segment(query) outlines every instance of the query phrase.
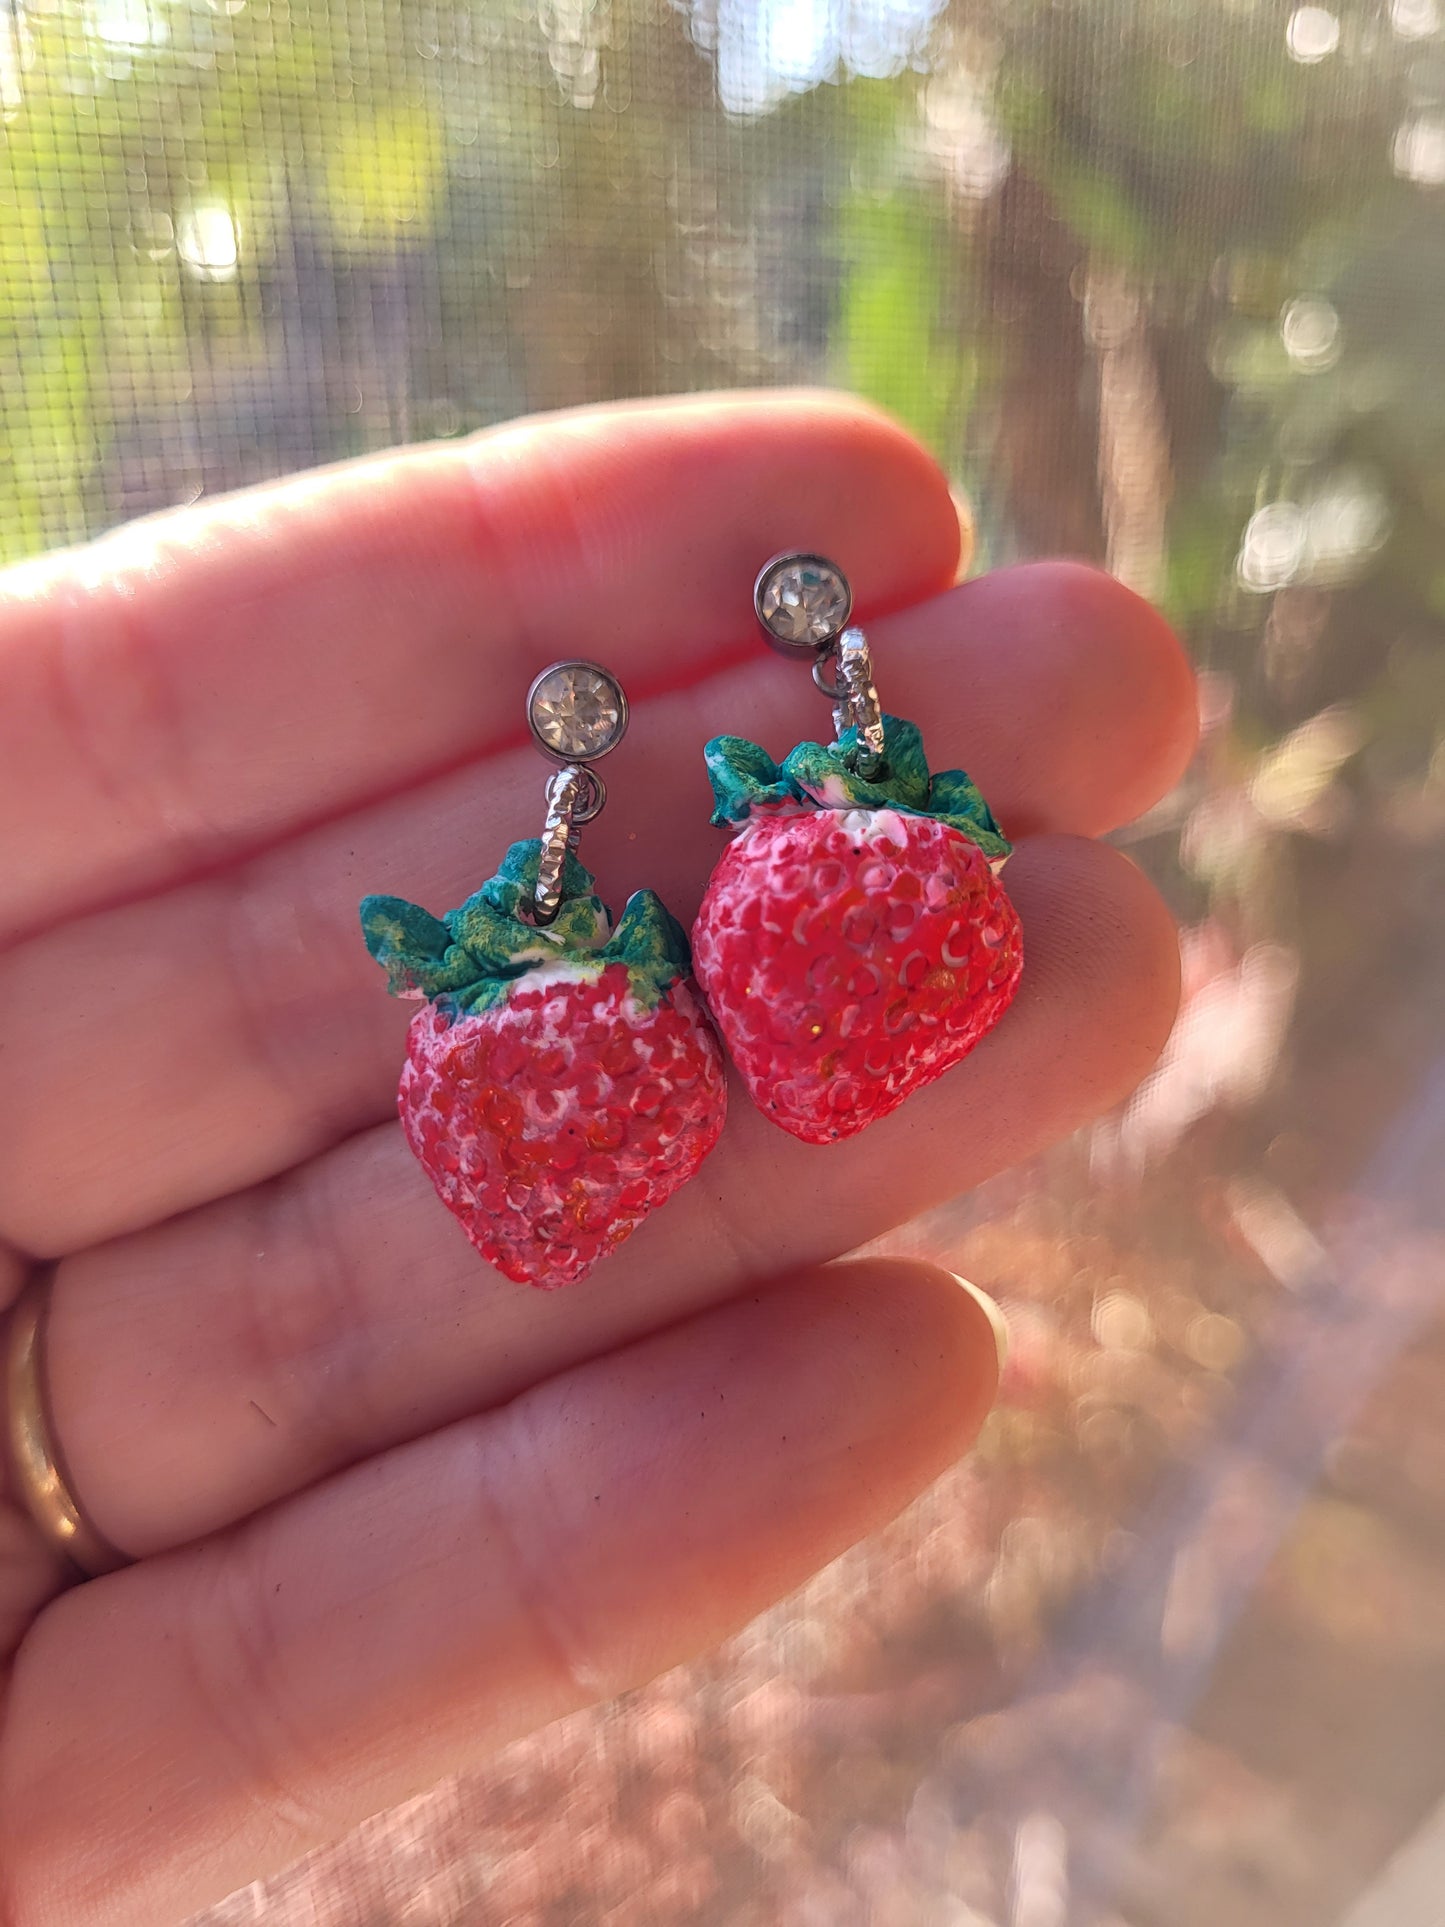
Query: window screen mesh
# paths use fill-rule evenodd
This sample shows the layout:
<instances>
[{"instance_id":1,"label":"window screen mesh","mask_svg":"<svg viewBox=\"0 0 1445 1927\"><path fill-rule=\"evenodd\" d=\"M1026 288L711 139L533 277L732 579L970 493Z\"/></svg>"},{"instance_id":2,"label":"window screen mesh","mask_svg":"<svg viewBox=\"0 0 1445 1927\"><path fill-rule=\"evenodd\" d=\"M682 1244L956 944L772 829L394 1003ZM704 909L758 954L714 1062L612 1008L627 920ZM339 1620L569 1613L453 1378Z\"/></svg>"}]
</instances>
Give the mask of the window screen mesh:
<instances>
[{"instance_id":1,"label":"window screen mesh","mask_svg":"<svg viewBox=\"0 0 1445 1927\"><path fill-rule=\"evenodd\" d=\"M1126 836L1184 922L1186 1013L1162 1066L1123 1116L909 1235L1006 1298L1015 1336L1004 1401L977 1455L904 1520L708 1663L534 1741L215 1916L228 1921L722 1923L1325 1927L1358 1898L1357 1927L1411 1927L1445 1883L1435 1804L1445 1786L1445 1330L1438 1322L1445 1009L1445 38L1435 0L1288 7L1266 0L943 0L542 0L540 7L263 0L9 0L0 11L0 553L13 560L175 503L406 440L460 435L525 411L666 391L814 380L845 385L901 414L972 496L985 562L1059 549L1101 560L1171 612L1204 670L1205 748L1183 790ZM1409 1859L1382 1901L1381 1865L1413 1833Z\"/></svg>"}]
</instances>

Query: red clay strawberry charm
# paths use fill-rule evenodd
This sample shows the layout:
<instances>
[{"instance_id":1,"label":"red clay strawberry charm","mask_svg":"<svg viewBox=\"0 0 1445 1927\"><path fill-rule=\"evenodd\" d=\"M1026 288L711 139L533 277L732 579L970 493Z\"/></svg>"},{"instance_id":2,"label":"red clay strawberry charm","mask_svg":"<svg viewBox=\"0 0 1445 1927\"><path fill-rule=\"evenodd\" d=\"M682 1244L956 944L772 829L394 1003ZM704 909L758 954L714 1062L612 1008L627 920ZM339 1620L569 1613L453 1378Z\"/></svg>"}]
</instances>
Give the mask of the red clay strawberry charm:
<instances>
[{"instance_id":1,"label":"red clay strawberry charm","mask_svg":"<svg viewBox=\"0 0 1445 1927\"><path fill-rule=\"evenodd\" d=\"M737 738L718 738L705 751L717 803L713 821L738 832L710 879L692 934L696 973L725 1041L754 1101L781 1127L807 1143L826 1144L864 1129L967 1055L998 1021L1014 997L1023 965L1019 919L995 873L1011 849L974 784L958 770L930 776L916 726L875 712L872 754L851 727L830 747L805 742L778 766L757 746Z\"/></svg>"},{"instance_id":2,"label":"red clay strawberry charm","mask_svg":"<svg viewBox=\"0 0 1445 1927\"><path fill-rule=\"evenodd\" d=\"M398 996L430 1000L412 1021L398 1099L404 1133L441 1198L484 1258L515 1281L549 1288L578 1280L693 1175L722 1132L726 1085L718 1044L686 980L690 969L686 935L651 891L632 895L614 932L588 872L568 853L561 877L561 903L550 925L538 926L533 908L542 843L534 840L512 845L497 875L442 921L399 898L368 896L360 909L366 940Z\"/></svg>"},{"instance_id":3,"label":"red clay strawberry charm","mask_svg":"<svg viewBox=\"0 0 1445 1927\"><path fill-rule=\"evenodd\" d=\"M917 726L881 713L868 638L852 621L852 591L840 566L820 554L798 551L774 556L754 584L754 611L769 646L811 666L815 684L834 701L834 745L801 744L778 766L756 745L732 736L714 740L705 751L717 804L712 820L738 832L710 879L692 934L697 975L740 1073L760 1108L793 1136L818 1145L856 1134L971 1052L1009 1007L1022 969L1020 922L996 874L1011 849L974 783L959 770L930 775Z\"/></svg>"},{"instance_id":4,"label":"red clay strawberry charm","mask_svg":"<svg viewBox=\"0 0 1445 1927\"><path fill-rule=\"evenodd\" d=\"M633 894L616 929L574 851L580 828L602 809L607 791L593 764L616 748L627 728L628 703L618 679L597 663L571 659L542 670L527 693L527 720L538 749L558 766L547 784L544 835L511 846L497 875L442 921L398 897L368 896L360 905L363 930L372 955L386 968L393 995L430 1000L412 1022L398 1099L405 1136L440 1196L482 1255L515 1281L549 1288L578 1280L693 1175L722 1132L727 1092L718 1043L687 982L690 964L686 934L651 891Z\"/></svg>"}]
</instances>

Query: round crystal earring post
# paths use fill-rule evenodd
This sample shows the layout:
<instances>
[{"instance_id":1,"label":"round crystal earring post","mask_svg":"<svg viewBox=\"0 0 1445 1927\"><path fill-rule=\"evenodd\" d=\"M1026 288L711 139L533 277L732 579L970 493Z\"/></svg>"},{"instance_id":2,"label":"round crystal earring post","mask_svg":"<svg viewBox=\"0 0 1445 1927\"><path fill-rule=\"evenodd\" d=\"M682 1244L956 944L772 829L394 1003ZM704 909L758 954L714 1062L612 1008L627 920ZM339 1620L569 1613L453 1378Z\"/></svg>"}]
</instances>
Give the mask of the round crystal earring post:
<instances>
[{"instance_id":1,"label":"round crystal earring post","mask_svg":"<svg viewBox=\"0 0 1445 1927\"><path fill-rule=\"evenodd\" d=\"M782 654L805 658L831 648L848 624L852 607L851 588L841 569L827 558L807 552L791 552L774 557L760 571L755 584L754 607L766 641Z\"/></svg>"}]
</instances>

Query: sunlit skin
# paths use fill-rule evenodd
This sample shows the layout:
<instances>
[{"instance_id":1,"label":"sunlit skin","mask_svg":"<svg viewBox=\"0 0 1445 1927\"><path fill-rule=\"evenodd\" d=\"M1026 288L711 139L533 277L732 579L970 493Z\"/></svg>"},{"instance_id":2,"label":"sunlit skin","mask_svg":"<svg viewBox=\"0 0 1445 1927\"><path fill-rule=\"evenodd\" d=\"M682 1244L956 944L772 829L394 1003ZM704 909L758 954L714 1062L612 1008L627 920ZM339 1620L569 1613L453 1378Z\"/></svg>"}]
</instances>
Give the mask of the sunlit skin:
<instances>
[{"instance_id":1,"label":"sunlit skin","mask_svg":"<svg viewBox=\"0 0 1445 1927\"><path fill-rule=\"evenodd\" d=\"M77 1487L98 1528L137 1563L75 1588L12 1502L0 1511L0 1634L10 1658L0 1731L0 1920L10 1927L176 1920L539 1724L705 1650L901 1507L971 1443L996 1387L996 1346L986 1313L945 1274L909 1261L827 1262L1055 1139L1127 1093L1161 1051L1177 1001L1176 936L1150 884L1099 836L1154 803L1188 761L1196 713L1188 665L1163 622L1118 584L1072 563L1025 566L957 586L962 535L944 475L899 429L848 399L773 395L592 410L330 471L178 514L14 574L0 600L0 1239L0 1292L13 1296L33 1258L57 1259L50 1342L52 1412ZM537 1294L486 1270L404 1146L394 1104L409 1010L388 998L355 924L364 888L453 905L540 819L539 765L519 723L528 680L556 656L586 653L623 676L634 716L585 854L610 902L645 884L688 920L719 852L700 745L727 728L781 752L827 725L810 678L757 643L749 600L759 560L788 547L838 556L850 573L889 709L924 722L933 763L970 770L1018 848L1005 873L1024 926L1027 968L1013 1009L973 1055L869 1131L828 1149L793 1142L735 1093L725 1137L700 1174L580 1286Z\"/></svg>"}]
</instances>

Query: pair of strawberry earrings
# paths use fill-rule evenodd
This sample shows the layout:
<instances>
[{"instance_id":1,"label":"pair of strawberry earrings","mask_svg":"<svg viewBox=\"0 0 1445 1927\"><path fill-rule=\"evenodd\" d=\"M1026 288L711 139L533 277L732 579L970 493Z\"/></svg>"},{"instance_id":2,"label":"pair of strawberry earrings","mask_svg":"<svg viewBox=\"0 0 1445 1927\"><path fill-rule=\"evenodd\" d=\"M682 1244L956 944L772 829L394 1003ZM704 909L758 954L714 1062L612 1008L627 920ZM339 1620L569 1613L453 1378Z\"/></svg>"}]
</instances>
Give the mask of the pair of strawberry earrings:
<instances>
[{"instance_id":1,"label":"pair of strawberry earrings","mask_svg":"<svg viewBox=\"0 0 1445 1927\"><path fill-rule=\"evenodd\" d=\"M699 986L753 1101L782 1129L812 1145L852 1136L967 1055L1008 1009L1023 969L1019 920L996 874L1011 849L975 785L959 770L930 774L917 726L881 713L864 632L850 625L851 591L841 570L823 557L798 553L774 558L757 577L754 608L769 643L812 664L815 683L835 702L833 744L801 743L778 765L757 744L724 735L704 749L716 803L712 823L735 832L705 891L690 940L652 891L634 893L615 928L575 850L580 828L602 809L606 790L593 765L622 741L629 709L617 679L590 661L553 664L530 687L527 713L535 743L559 766L547 782L544 834L510 847L496 876L442 920L399 898L369 895L360 906L364 937L398 997L427 1000L412 1022L398 1099L404 1133L439 1195L484 1257L513 1280L547 1288L578 1280L696 1172L723 1130L727 1092L721 1050L696 990Z\"/></svg>"}]
</instances>

